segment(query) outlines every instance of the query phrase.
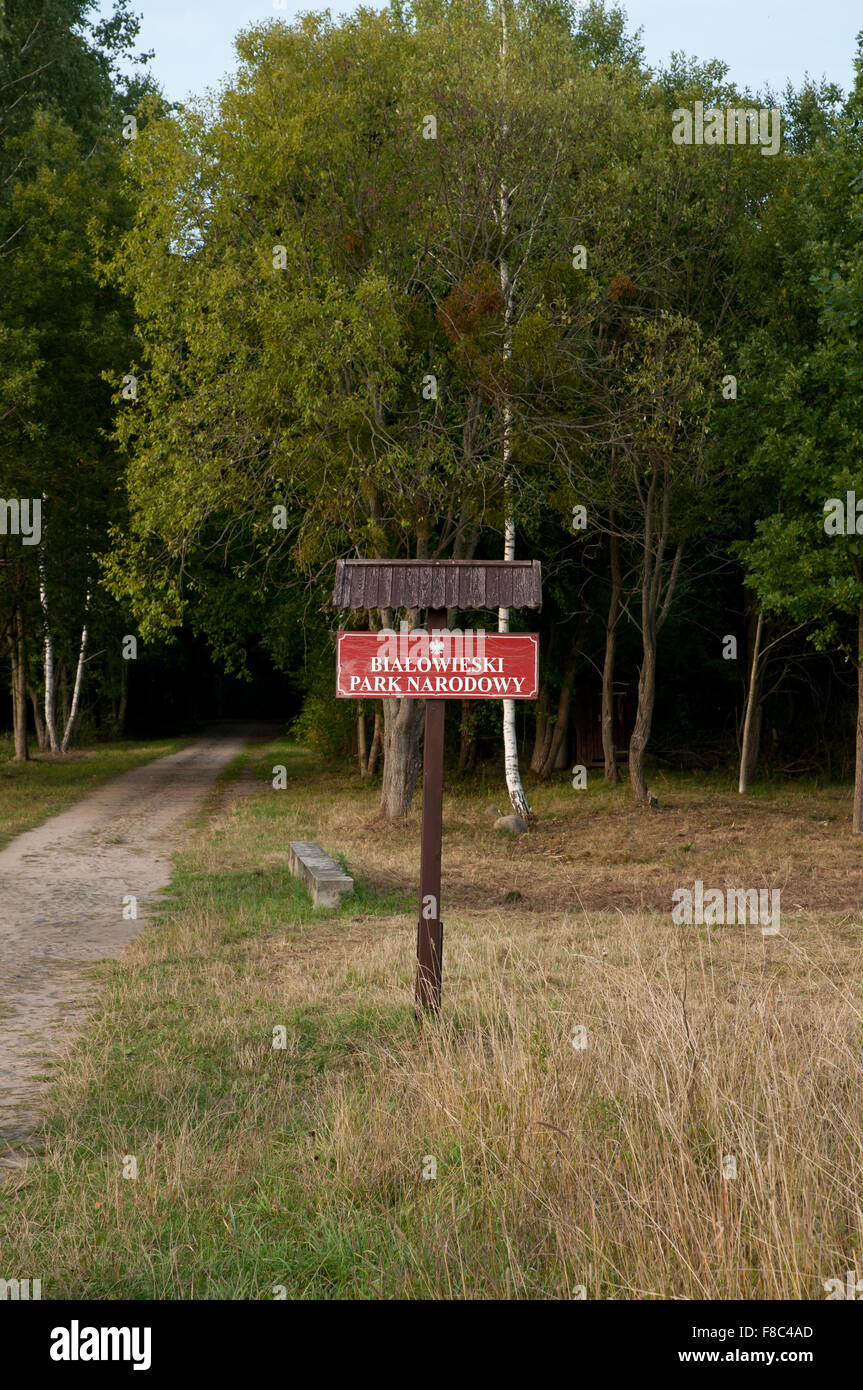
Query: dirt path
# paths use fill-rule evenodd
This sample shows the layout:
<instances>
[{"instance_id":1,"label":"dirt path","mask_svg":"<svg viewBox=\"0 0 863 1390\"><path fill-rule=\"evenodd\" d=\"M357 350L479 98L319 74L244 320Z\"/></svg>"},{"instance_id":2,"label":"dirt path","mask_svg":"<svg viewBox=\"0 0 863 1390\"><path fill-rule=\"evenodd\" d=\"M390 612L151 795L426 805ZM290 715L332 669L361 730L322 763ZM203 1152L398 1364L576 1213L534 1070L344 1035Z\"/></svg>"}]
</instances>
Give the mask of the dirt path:
<instances>
[{"instance_id":1,"label":"dirt path","mask_svg":"<svg viewBox=\"0 0 863 1390\"><path fill-rule=\"evenodd\" d=\"M0 852L0 1166L19 1166L27 1161L25 1146L37 1122L45 1057L58 1054L93 993L94 985L81 975L84 964L121 953L126 943L143 928L147 910L170 879L173 857L218 776L258 730L253 725L236 725L201 738L184 750L125 773L35 829L18 836ZM123 898L131 894L137 899L137 919L123 919Z\"/></svg>"}]
</instances>

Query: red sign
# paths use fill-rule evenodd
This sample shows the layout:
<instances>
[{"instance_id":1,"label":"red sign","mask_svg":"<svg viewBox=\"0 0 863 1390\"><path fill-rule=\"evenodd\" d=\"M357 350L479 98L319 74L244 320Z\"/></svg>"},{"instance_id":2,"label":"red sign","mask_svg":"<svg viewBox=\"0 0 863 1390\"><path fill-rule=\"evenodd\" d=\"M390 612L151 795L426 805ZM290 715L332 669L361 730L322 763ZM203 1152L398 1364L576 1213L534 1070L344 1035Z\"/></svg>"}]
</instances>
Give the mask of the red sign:
<instances>
[{"instance_id":1,"label":"red sign","mask_svg":"<svg viewBox=\"0 0 863 1390\"><path fill-rule=\"evenodd\" d=\"M538 634L507 634L452 630L426 632L417 628L411 632L340 632L337 641L337 696L352 698L486 699L536 699L538 692Z\"/></svg>"}]
</instances>

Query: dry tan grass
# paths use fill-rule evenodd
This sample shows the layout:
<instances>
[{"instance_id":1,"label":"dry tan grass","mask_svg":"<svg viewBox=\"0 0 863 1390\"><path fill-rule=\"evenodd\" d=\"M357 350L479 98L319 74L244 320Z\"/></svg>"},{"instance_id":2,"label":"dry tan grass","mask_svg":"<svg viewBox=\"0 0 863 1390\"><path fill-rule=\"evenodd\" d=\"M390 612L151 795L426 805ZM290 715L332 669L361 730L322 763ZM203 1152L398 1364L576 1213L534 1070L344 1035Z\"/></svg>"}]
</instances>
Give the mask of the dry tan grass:
<instances>
[{"instance_id":1,"label":"dry tan grass","mask_svg":"<svg viewBox=\"0 0 863 1390\"><path fill-rule=\"evenodd\" d=\"M633 805L626 786L606 790L593 773L592 792L574 792L567 781L533 786L530 794L536 820L529 835L514 839L495 831L481 812L490 799L445 794L442 900L451 910L505 905L507 892L520 891L523 911L593 910L667 912L674 887L691 885L696 877L708 885L782 889L783 911L849 913L849 921L860 922L863 899L863 839L850 834L850 794L842 789L786 789L747 798L680 780L667 786L659 782L660 809L646 812ZM405 825L391 827L380 814L373 789L361 792L356 778L346 795L344 774L331 774L306 784L294 818L315 823L319 835L344 852L368 881L384 890L413 884L418 872L420 813L419 793Z\"/></svg>"},{"instance_id":2,"label":"dry tan grass","mask_svg":"<svg viewBox=\"0 0 863 1390\"><path fill-rule=\"evenodd\" d=\"M404 1203L415 1220L411 1240L414 1263L400 1290L436 1296L536 1294L539 1288L560 1296L583 1284L589 1297L783 1298L821 1296L822 1282L858 1264L863 1230L860 1171L863 1113L860 1084L859 949L834 949L815 927L800 931L793 951L777 939L681 940L680 930L648 919L508 921L489 915L453 921L446 940L446 1006L441 1023L426 1024L420 1037L386 1039L363 1050L350 1070L324 1076L308 1115L320 1159L303 1172L311 1200L334 1215L358 1200L389 1209ZM295 1007L387 1006L410 991L413 922L363 924L363 936L328 934L281 958L273 983ZM422 1159L436 1156L441 1196L421 1179ZM587 1048L572 1047L574 1024L587 1028ZM737 1179L723 1178L724 1157L736 1160Z\"/></svg>"},{"instance_id":3,"label":"dry tan grass","mask_svg":"<svg viewBox=\"0 0 863 1390\"><path fill-rule=\"evenodd\" d=\"M527 838L500 841L474 799L449 799L445 811L443 903L446 920L444 1017L420 1035L368 1048L357 1072L323 1081L313 1127L336 1169L335 1189L320 1190L318 1166L308 1170L316 1200L327 1205L363 1193L387 1207L395 1191L415 1190L418 1247L404 1286L438 1296L494 1287L500 1295L583 1286L592 1297L821 1297L822 1281L858 1264L863 1226L861 1207L861 850L846 830L842 792L788 794L754 800L676 787L656 814L637 811L619 793L577 801L566 786L535 791L539 823ZM344 928L319 929L279 964L278 980L294 1005L388 1007L410 992L415 921L363 917ZM401 828L386 826L368 794L337 795L325 779L305 788L296 813L314 822L319 838L382 890L415 880L419 813ZM670 921L671 891L698 878L713 884L783 888L783 933L763 939L758 927L680 928ZM422 1155L436 1156L448 1201L432 1200L420 1176ZM587 1048L574 1049L570 1036L576 1023L587 1026ZM726 1157L736 1160L737 1179L722 1176Z\"/></svg>"},{"instance_id":4,"label":"dry tan grass","mask_svg":"<svg viewBox=\"0 0 863 1390\"><path fill-rule=\"evenodd\" d=\"M483 1269L485 1223L463 1219L475 1203L495 1214L507 1242L506 1271L515 1291L535 1289L538 1268L560 1268L558 1293L582 1283L591 1297L812 1297L833 1271L855 1266L861 1236L860 1147L863 1129L859 1082L860 1009L838 982L824 989L817 970L785 988L758 943L751 962L717 961L703 942L681 949L668 928L629 918L597 936L587 923L560 923L557 932L471 923L449 933L447 968L452 1014L427 1032L423 1045L383 1048L366 1062L370 1072L363 1106L351 1104L352 1088L344 1088L331 1120L330 1140L348 1189L368 1186L373 1172L382 1189L419 1165L418 1143L441 1162L443 1180L457 1199L452 1211L437 1203L420 1262L430 1268L450 1250L469 1268ZM384 961L394 955L392 941L353 962L353 973L368 986L386 977ZM586 1025L587 1048L576 1051L570 1039L575 1023ZM722 1178L722 1158L736 1157L737 1180Z\"/></svg>"}]
</instances>

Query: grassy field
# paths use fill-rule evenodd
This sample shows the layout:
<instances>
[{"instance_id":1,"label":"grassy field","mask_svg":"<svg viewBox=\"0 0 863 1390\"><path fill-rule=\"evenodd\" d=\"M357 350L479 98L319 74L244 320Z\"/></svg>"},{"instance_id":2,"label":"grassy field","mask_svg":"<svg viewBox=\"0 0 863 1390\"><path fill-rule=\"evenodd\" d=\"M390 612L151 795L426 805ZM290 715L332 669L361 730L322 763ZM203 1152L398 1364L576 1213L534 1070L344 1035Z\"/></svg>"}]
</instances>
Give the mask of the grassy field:
<instances>
[{"instance_id":1,"label":"grassy field","mask_svg":"<svg viewBox=\"0 0 863 1390\"><path fill-rule=\"evenodd\" d=\"M4 1177L0 1269L42 1279L43 1298L567 1298L824 1298L823 1282L863 1266L861 1043L863 848L850 834L848 789L762 786L746 801L716 779L655 778L659 809L635 811L624 788L573 791L567 779L531 790L538 823L520 840L503 839L483 813L491 788L444 798L444 1008L440 1020L416 1023L412 1009L420 805L402 828L381 820L375 790L286 743L254 749L252 767L261 795L239 797L226 781L178 867L170 900L119 961L100 964L100 1011L58 1067L40 1162ZM700 878L706 885L782 888L781 935L764 938L757 926L705 928L671 923L671 892ZM356 876L357 893L337 910L314 911L285 866L290 838L316 838ZM273 764L287 764L288 789L271 789ZM126 1155L137 1159L137 1178L123 1178Z\"/></svg>"},{"instance_id":2,"label":"grassy field","mask_svg":"<svg viewBox=\"0 0 863 1390\"><path fill-rule=\"evenodd\" d=\"M190 741L186 738L126 741L76 748L63 757L35 753L27 763L15 763L9 760L0 760L0 849L12 837L41 823L49 817L62 811L92 789L130 769L179 750Z\"/></svg>"}]
</instances>

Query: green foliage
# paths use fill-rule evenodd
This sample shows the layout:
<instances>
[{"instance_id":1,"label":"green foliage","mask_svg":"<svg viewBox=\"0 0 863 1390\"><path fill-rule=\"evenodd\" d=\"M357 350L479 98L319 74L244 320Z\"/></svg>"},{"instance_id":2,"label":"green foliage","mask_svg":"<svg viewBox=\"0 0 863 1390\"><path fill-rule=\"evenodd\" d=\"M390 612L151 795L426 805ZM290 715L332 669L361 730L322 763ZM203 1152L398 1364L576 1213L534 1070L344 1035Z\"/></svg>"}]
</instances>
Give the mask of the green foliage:
<instances>
[{"instance_id":1,"label":"green foliage","mask_svg":"<svg viewBox=\"0 0 863 1390\"><path fill-rule=\"evenodd\" d=\"M814 624L810 639L821 649L849 640L846 618L863 605L863 536L825 534L825 502L854 490L863 497L860 335L863 318L863 257L860 250L863 225L863 191L856 177L863 163L863 149L853 93L843 113L832 113L835 93L821 93L817 102L812 88L806 91L811 126L815 110L827 109L819 137L798 141L799 153L789 168L772 224L777 239L780 280L774 291L780 307L772 322L752 335L744 358L752 379L752 404L734 443L749 454L743 471L759 512L753 538L741 547L749 578L766 611L786 614L795 621Z\"/></svg>"},{"instance_id":2,"label":"green foliage","mask_svg":"<svg viewBox=\"0 0 863 1390\"><path fill-rule=\"evenodd\" d=\"M110 17L91 27L84 0L8 0L0 43L0 419L4 438L0 457L0 496L42 500L41 545L25 548L17 538L0 536L0 640L20 626L28 678L38 685L35 656L41 637L40 566L57 660L73 671L88 592L91 637L112 640L120 621L105 594L95 594L98 554L106 548L108 527L125 513L120 464L107 436L113 415L106 375L117 381L132 350L131 306L101 278L96 244L116 240L132 219L132 208L121 181L121 117L147 86L146 78L120 79L117 68L138 31L126 0L118 0Z\"/></svg>"},{"instance_id":3,"label":"green foliage","mask_svg":"<svg viewBox=\"0 0 863 1390\"><path fill-rule=\"evenodd\" d=\"M126 630L154 643L191 630L229 673L249 675L249 651L260 644L308 695L303 729L316 746L344 756L356 709L332 696L331 578L337 556L499 555L505 515L515 514L519 548L543 560L550 683L558 684L576 615L586 633L586 662L600 661L614 542L623 579L622 652L645 621L636 598L647 554L684 552L678 591L683 625L738 602L743 577L767 610L809 624L818 647L850 642L849 619L863 597L861 538L824 536L823 501L860 488L863 168L863 46L853 93L808 80L785 96L782 151L767 160L756 147L682 148L670 141L671 110L692 103L741 104L722 61L674 58L651 72L620 7L555 0L506 0L507 58L501 61L501 9L478 0L418 0L335 20L327 13L253 25L237 38L239 73L216 95L172 109L147 79L141 54L124 77L138 28L127 0L93 24L84 0L7 0L0 38L0 423L0 496L45 497L42 547L29 549L0 536L0 651L22 618L28 682L40 696L40 561L59 662L73 669L88 590L92 651L116 653ZM119 703L115 656L90 684L102 703ZM572 507L588 507L589 532L572 531ZM738 377L739 400L721 399L723 374ZM122 140L122 117L135 113L139 138ZM137 377L137 400L122 395L126 374ZM437 119L436 139L423 138L428 113Z\"/></svg>"},{"instance_id":4,"label":"green foliage","mask_svg":"<svg viewBox=\"0 0 863 1390\"><path fill-rule=\"evenodd\" d=\"M336 698L334 694L314 688L306 696L301 713L291 726L291 735L299 742L325 757L349 757L352 732L357 718L357 702Z\"/></svg>"}]
</instances>

